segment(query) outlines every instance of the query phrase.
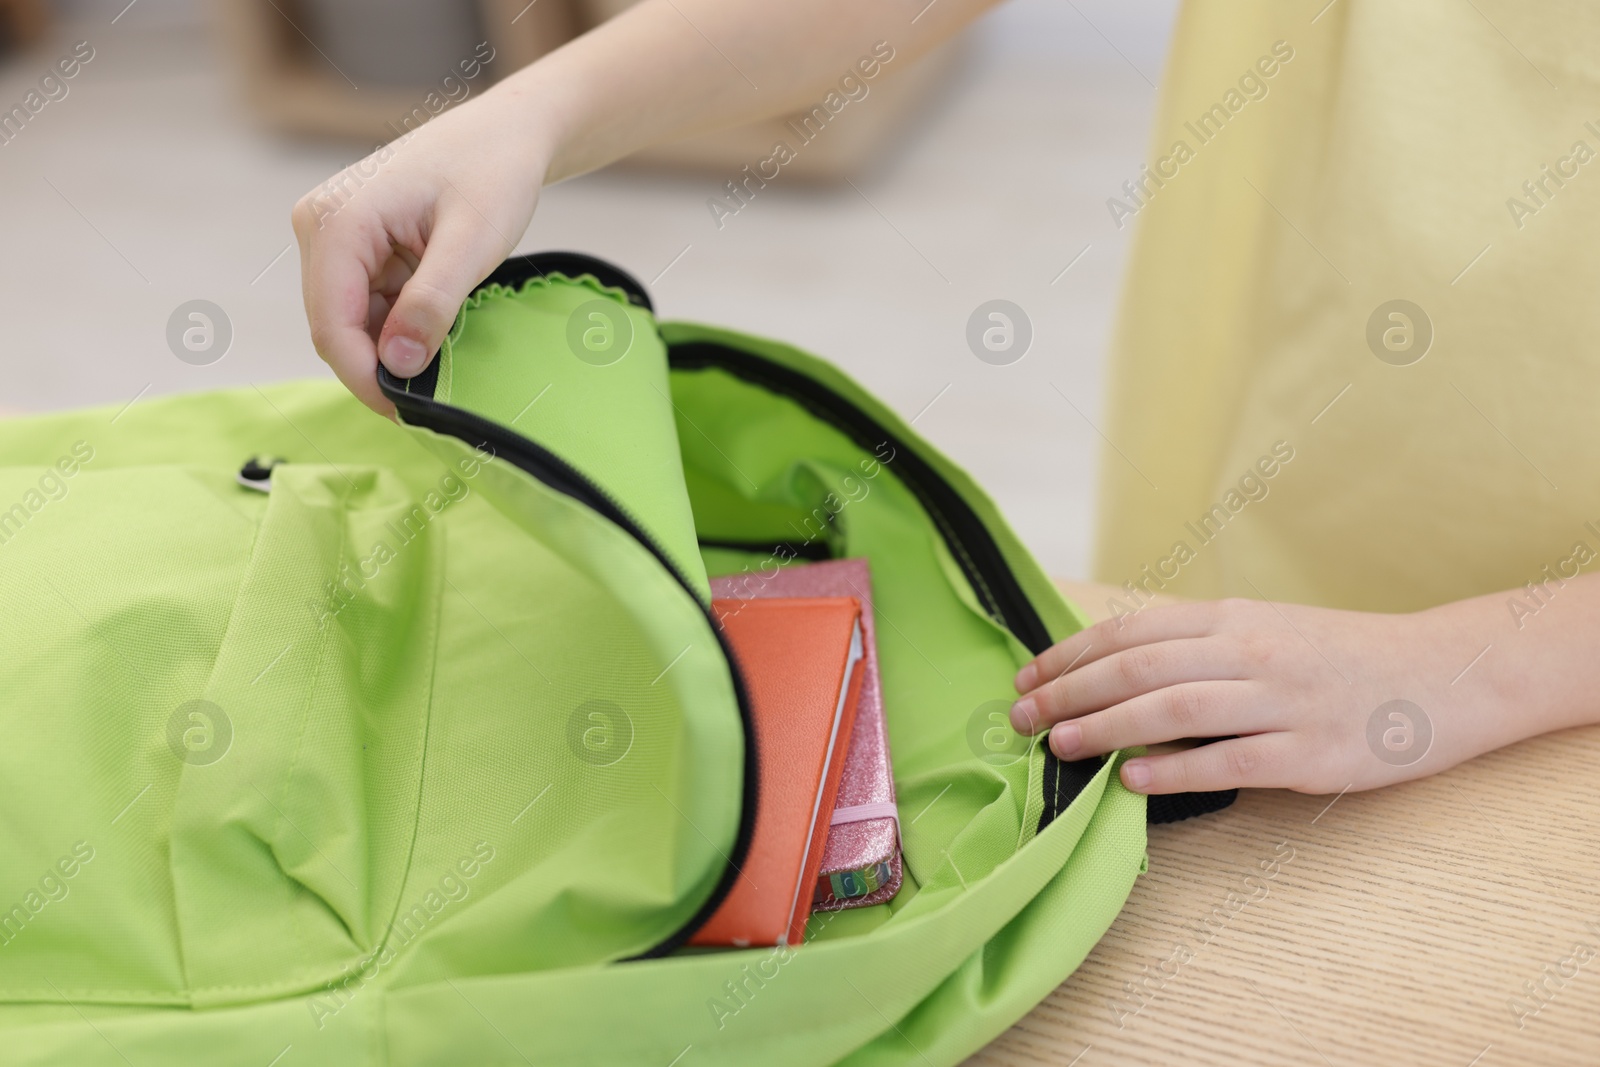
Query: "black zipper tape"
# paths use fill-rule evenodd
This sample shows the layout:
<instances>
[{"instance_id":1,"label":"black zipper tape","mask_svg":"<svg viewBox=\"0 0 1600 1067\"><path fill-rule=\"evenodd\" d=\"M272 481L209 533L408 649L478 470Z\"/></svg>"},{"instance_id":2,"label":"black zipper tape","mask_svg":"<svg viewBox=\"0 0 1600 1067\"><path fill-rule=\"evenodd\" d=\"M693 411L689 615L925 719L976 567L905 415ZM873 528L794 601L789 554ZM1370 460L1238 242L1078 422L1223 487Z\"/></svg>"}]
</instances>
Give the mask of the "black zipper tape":
<instances>
[{"instance_id":1,"label":"black zipper tape","mask_svg":"<svg viewBox=\"0 0 1600 1067\"><path fill-rule=\"evenodd\" d=\"M963 497L929 463L857 405L817 380L767 358L712 342L698 341L669 346L669 364L673 370L718 369L794 400L868 451L891 448L894 458L889 465L929 514L985 611L1036 656L1054 643L1041 617L1023 590L990 531ZM1042 831L1076 798L1100 769L1099 758L1062 762L1045 746L1043 808L1037 830Z\"/></svg>"},{"instance_id":2,"label":"black zipper tape","mask_svg":"<svg viewBox=\"0 0 1600 1067\"><path fill-rule=\"evenodd\" d=\"M672 371L718 369L796 401L811 413L844 433L853 443L869 451L892 449L893 458L887 464L929 513L987 613L1012 632L1035 654L1053 643L1040 617L1021 590L987 528L960 496L929 464L860 408L830 388L783 365L751 353L710 342L699 341L670 346L668 356Z\"/></svg>"},{"instance_id":3,"label":"black zipper tape","mask_svg":"<svg viewBox=\"0 0 1600 1067\"><path fill-rule=\"evenodd\" d=\"M515 257L506 260L489 275L477 288L497 284L516 289L532 277L558 273L574 279L586 273L594 276L602 285L622 290L631 303L653 313L653 304L644 288L631 274L601 259L582 253L563 251L550 251Z\"/></svg>"}]
</instances>

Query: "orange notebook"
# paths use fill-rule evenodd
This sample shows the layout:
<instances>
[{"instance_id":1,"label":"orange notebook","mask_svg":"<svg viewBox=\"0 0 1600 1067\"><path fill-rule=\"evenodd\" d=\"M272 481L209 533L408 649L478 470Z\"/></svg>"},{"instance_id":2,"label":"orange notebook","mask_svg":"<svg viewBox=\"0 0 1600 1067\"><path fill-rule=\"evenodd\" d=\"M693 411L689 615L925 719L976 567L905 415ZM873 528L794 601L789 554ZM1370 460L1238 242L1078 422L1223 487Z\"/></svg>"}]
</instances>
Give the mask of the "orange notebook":
<instances>
[{"instance_id":1,"label":"orange notebook","mask_svg":"<svg viewBox=\"0 0 1600 1067\"><path fill-rule=\"evenodd\" d=\"M741 667L750 696L756 739L760 794L749 853L727 898L690 942L702 946L733 946L799 944L808 918L852 730L862 676L863 645L859 602L852 597L716 599L712 607Z\"/></svg>"}]
</instances>

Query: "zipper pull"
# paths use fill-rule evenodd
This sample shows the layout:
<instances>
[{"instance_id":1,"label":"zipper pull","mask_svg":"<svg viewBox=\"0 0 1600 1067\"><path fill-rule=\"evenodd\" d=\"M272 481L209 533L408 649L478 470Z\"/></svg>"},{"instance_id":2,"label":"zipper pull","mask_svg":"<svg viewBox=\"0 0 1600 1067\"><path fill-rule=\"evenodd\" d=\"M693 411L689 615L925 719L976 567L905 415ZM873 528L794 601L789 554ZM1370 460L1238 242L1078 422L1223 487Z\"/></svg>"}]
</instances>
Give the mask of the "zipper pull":
<instances>
[{"instance_id":1,"label":"zipper pull","mask_svg":"<svg viewBox=\"0 0 1600 1067\"><path fill-rule=\"evenodd\" d=\"M238 482L242 487L264 493L270 493L272 472L275 467L289 461L278 457L267 457L257 455L247 460L236 476Z\"/></svg>"}]
</instances>

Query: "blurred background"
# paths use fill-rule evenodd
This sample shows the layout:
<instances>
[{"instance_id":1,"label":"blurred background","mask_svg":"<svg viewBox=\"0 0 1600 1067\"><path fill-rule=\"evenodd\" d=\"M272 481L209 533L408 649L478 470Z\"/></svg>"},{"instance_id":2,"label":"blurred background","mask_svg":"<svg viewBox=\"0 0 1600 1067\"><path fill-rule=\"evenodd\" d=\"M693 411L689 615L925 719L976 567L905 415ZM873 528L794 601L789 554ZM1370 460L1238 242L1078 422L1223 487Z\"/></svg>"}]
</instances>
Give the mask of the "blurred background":
<instances>
[{"instance_id":1,"label":"blurred background","mask_svg":"<svg viewBox=\"0 0 1600 1067\"><path fill-rule=\"evenodd\" d=\"M1117 229L1105 204L1140 167L1176 0L1010 0L943 52L881 78L733 216L708 208L743 167L768 157L777 123L674 144L548 190L520 250L579 249L614 261L647 283L662 317L698 319L780 338L838 362L978 477L1052 573L1087 576L1105 358L1130 229ZM0 0L0 295L4 308L0 409L22 413L98 404L122 406L156 395L328 374L308 340L288 212L300 195L454 100L468 99L521 65L628 5L624 0ZM215 303L233 329L226 356L201 367L176 359L166 339L169 316L191 299ZM1019 307L1032 333L1025 352L979 353L969 344L969 319L992 299Z\"/></svg>"}]
</instances>

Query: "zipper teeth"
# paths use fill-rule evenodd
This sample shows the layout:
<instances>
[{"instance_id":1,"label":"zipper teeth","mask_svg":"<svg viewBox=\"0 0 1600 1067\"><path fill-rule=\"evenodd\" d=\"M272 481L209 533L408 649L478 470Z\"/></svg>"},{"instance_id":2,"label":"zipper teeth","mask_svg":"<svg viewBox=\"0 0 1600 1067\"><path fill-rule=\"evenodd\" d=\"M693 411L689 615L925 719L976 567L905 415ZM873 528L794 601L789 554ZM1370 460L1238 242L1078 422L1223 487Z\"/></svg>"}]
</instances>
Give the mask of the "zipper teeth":
<instances>
[{"instance_id":1,"label":"zipper teeth","mask_svg":"<svg viewBox=\"0 0 1600 1067\"><path fill-rule=\"evenodd\" d=\"M1047 629L1020 589L996 590L973 553L992 557L995 577L1006 574L1003 555L971 510L960 524L954 520L928 490L927 483L944 481L934 469L919 457L897 436L886 431L876 420L834 390L768 359L712 342L696 341L669 347L669 361L674 370L716 368L794 399L862 447L871 449L875 443L865 438L874 436L894 448L901 467L899 476L931 517L984 608L1001 625L1014 633L1034 653L1041 652L1051 644ZM981 531L981 545L962 533L961 526Z\"/></svg>"},{"instance_id":2,"label":"zipper teeth","mask_svg":"<svg viewBox=\"0 0 1600 1067\"><path fill-rule=\"evenodd\" d=\"M484 443L502 446L496 455L503 455L531 477L587 506L622 529L648 550L700 608L728 666L743 729L746 753L740 823L731 856L710 896L686 923L652 948L619 962L663 957L682 945L707 922L732 889L750 849L759 797L759 762L748 691L739 664L707 604L701 603L688 579L655 540L609 493L560 457L523 436L468 411L407 391L407 381L393 377L380 365L379 380L384 393L407 417L407 423L444 433L469 443L474 436Z\"/></svg>"},{"instance_id":3,"label":"zipper teeth","mask_svg":"<svg viewBox=\"0 0 1600 1067\"><path fill-rule=\"evenodd\" d=\"M984 609L1035 655L1053 644L1041 617L1016 582L1002 551L972 510L938 472L864 410L829 387L770 359L713 342L697 341L669 347L669 362L673 369L715 368L795 400L865 449L874 448L873 436L894 448L897 458L904 452L897 475L928 513ZM1072 802L1098 771L1099 760L1062 761L1045 745L1041 809L1037 830L1041 832ZM949 492L953 511L961 514L959 524L941 505L927 486L943 484ZM973 531L974 537L963 536L963 529ZM988 569L975 556L986 558Z\"/></svg>"}]
</instances>

